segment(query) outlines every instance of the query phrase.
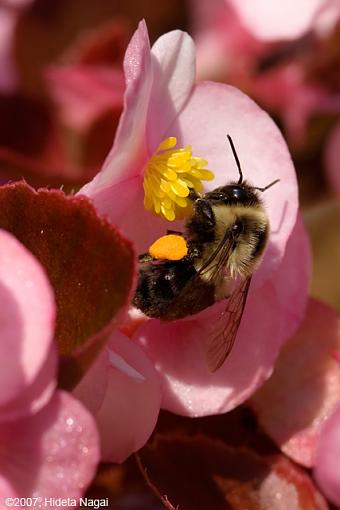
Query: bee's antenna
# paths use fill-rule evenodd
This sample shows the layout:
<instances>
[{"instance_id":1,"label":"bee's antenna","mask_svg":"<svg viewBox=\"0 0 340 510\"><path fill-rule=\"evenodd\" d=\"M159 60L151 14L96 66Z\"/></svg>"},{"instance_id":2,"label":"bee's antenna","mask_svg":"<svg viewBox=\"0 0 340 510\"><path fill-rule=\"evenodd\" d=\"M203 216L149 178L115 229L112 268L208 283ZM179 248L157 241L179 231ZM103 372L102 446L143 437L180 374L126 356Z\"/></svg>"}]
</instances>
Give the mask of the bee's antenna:
<instances>
[{"instance_id":1,"label":"bee's antenna","mask_svg":"<svg viewBox=\"0 0 340 510\"><path fill-rule=\"evenodd\" d=\"M236 162L239 173L240 176L237 184L241 184L243 181L243 176L239 159L236 152L232 139L230 135L227 135L228 140L230 144L234 157Z\"/></svg>"},{"instance_id":2,"label":"bee's antenna","mask_svg":"<svg viewBox=\"0 0 340 510\"><path fill-rule=\"evenodd\" d=\"M266 191L268 189L280 181L280 179L277 179L275 180L266 186L262 188L256 187L254 187L252 188L262 192Z\"/></svg>"}]
</instances>

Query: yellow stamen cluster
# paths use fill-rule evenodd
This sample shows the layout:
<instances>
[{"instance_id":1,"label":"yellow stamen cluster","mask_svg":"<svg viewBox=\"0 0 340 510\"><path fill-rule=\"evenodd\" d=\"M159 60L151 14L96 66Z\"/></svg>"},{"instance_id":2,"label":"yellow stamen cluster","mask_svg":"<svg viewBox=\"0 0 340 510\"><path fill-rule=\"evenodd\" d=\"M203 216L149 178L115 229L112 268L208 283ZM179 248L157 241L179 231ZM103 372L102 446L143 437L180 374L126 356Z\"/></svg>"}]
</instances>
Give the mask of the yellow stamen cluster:
<instances>
[{"instance_id":1,"label":"yellow stamen cluster","mask_svg":"<svg viewBox=\"0 0 340 510\"><path fill-rule=\"evenodd\" d=\"M191 212L191 202L188 197L191 188L198 192L203 189L202 180L208 181L213 179L214 175L210 170L206 169L207 161L201 158L192 156L192 149L190 145L183 148L175 148L178 140L174 137L169 137L160 144L156 152L149 161L145 170L143 187L145 195L144 200L144 204L145 208L162 217L169 221L186 217Z\"/></svg>"}]
</instances>

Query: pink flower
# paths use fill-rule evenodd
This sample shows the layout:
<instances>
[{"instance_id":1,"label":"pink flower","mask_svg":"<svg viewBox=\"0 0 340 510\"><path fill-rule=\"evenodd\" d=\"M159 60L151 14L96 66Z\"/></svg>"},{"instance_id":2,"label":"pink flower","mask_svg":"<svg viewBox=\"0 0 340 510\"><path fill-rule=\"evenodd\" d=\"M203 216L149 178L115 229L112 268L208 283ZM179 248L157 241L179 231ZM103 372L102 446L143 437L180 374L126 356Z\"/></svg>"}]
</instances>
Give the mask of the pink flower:
<instances>
[{"instance_id":1,"label":"pink flower","mask_svg":"<svg viewBox=\"0 0 340 510\"><path fill-rule=\"evenodd\" d=\"M285 454L306 467L314 468L314 475L325 496L336 504L340 504L340 476L337 468L340 452L340 375L338 354L340 347L340 316L325 305L310 298L305 319L297 332L283 348L272 376L252 398L251 402L260 423Z\"/></svg>"},{"instance_id":2,"label":"pink flower","mask_svg":"<svg viewBox=\"0 0 340 510\"><path fill-rule=\"evenodd\" d=\"M267 49L267 44L254 36L241 22L235 10L224 0L192 0L189 4L190 8L191 22L193 26L194 38L197 48L197 73L200 79L215 79L241 85L244 81L247 83L257 60Z\"/></svg>"},{"instance_id":3,"label":"pink flower","mask_svg":"<svg viewBox=\"0 0 340 510\"><path fill-rule=\"evenodd\" d=\"M285 127L288 139L292 146L302 145L305 141L308 123L314 115L340 112L340 98L321 84L308 83L306 76L306 71L299 60L288 64L279 65L265 73L258 75L253 81L251 89L253 94L259 102L271 111L279 113Z\"/></svg>"},{"instance_id":4,"label":"pink flower","mask_svg":"<svg viewBox=\"0 0 340 510\"><path fill-rule=\"evenodd\" d=\"M169 146L176 137L178 147L192 146L192 155L206 159L216 178L204 188L210 190L237 178L237 168L225 135L230 134L236 146L245 178L255 185L262 186L279 177L280 182L262 196L271 226L270 242L263 262L253 278L249 297L234 349L222 368L212 375L207 368L204 351L208 327L215 322L226 304L220 303L195 316L170 323L161 323L153 318L136 329L130 342L137 356L136 343L140 346L157 369L162 391L162 407L181 414L196 416L224 412L244 402L270 374L281 346L293 332L302 318L306 299L309 264L308 245L303 227L297 216L297 187L294 169L281 134L268 115L249 98L234 87L210 82L195 83L195 48L190 36L180 31L170 32L157 40L151 50L145 24L141 22L127 49L124 65L126 85L124 108L114 143L101 172L80 191L91 197L100 213L107 214L126 236L133 240L139 253L144 252L155 239L166 232L167 228L181 229L180 222L170 223L150 213L144 206L158 208L143 192L143 181L157 164L157 147ZM125 424L134 420L133 403L123 418ZM129 392L122 382L121 391L128 398ZM123 352L117 351L125 363L129 364ZM164 206L163 215L172 213Z\"/></svg>"},{"instance_id":5,"label":"pink flower","mask_svg":"<svg viewBox=\"0 0 340 510\"><path fill-rule=\"evenodd\" d=\"M127 29L121 19L113 19L89 32L82 33L76 38L63 56L62 63L49 65L45 73L49 92L56 103L61 123L66 127L84 136L102 116L114 113L118 119L121 112L125 84L122 67L123 51L128 41Z\"/></svg>"},{"instance_id":6,"label":"pink flower","mask_svg":"<svg viewBox=\"0 0 340 510\"><path fill-rule=\"evenodd\" d=\"M298 463L311 467L315 465L315 452L323 424L327 418L333 411L340 399L340 372L338 363L332 354L340 350L339 317L332 309L310 298L307 309L305 319L296 333L283 348L275 367L273 375L253 397L251 401L260 422L268 433L284 452Z\"/></svg>"},{"instance_id":7,"label":"pink flower","mask_svg":"<svg viewBox=\"0 0 340 510\"><path fill-rule=\"evenodd\" d=\"M13 37L17 16L22 8L30 4L33 0L7 0L4 5L0 5L0 89L6 91L11 90L17 86L17 73L12 52L13 48L12 47Z\"/></svg>"},{"instance_id":8,"label":"pink flower","mask_svg":"<svg viewBox=\"0 0 340 510\"><path fill-rule=\"evenodd\" d=\"M16 73L15 68L11 54L12 36L16 19L16 17L10 9L1 7L0 10L0 86L1 90L10 90L15 86L16 80Z\"/></svg>"},{"instance_id":9,"label":"pink flower","mask_svg":"<svg viewBox=\"0 0 340 510\"><path fill-rule=\"evenodd\" d=\"M197 44L198 75L202 78L215 78L235 85L256 99L259 104L281 120L290 144L294 147L304 143L308 124L313 115L332 113L338 112L340 107L339 95L329 85L323 71L324 61L331 57L332 45L328 38L332 33L332 23L339 17L340 7L338 0L329 2L325 11L319 6L317 13L313 14L318 2L308 2L308 7L303 8L295 3L288 2L279 6L265 0L250 2L237 2L221 0L192 2L191 13L194 25L195 40ZM298 24L313 19L311 26L315 31L309 39L296 39L302 34L292 31L294 25L286 20L290 15L290 9L294 9L293 21ZM264 26L273 33L265 35ZM279 38L294 40L276 42ZM326 13L329 24L325 25ZM283 38L284 28L287 33Z\"/></svg>"},{"instance_id":10,"label":"pink flower","mask_svg":"<svg viewBox=\"0 0 340 510\"><path fill-rule=\"evenodd\" d=\"M51 92L60 106L60 115L65 125L77 131L82 132L88 129L95 120L112 109L121 111L124 86L124 82L122 72L118 67L112 69L108 67L100 66L87 66L83 64L70 64L62 66L51 66L47 74Z\"/></svg>"},{"instance_id":11,"label":"pink flower","mask_svg":"<svg viewBox=\"0 0 340 510\"><path fill-rule=\"evenodd\" d=\"M322 428L316 453L316 466L314 472L315 478L323 492L332 503L336 505L340 505L340 482L339 469L340 447L340 403L332 414L328 419Z\"/></svg>"},{"instance_id":12,"label":"pink flower","mask_svg":"<svg viewBox=\"0 0 340 510\"><path fill-rule=\"evenodd\" d=\"M101 438L101 457L103 461L122 462L132 453L141 448L149 438L156 424L161 402L161 394L158 374L150 361L140 347L119 331L114 331L107 345L73 393L85 404L95 417Z\"/></svg>"},{"instance_id":13,"label":"pink flower","mask_svg":"<svg viewBox=\"0 0 340 510\"><path fill-rule=\"evenodd\" d=\"M55 313L53 294L42 267L30 253L10 233L0 230L0 249L1 353L2 358L0 404L0 457L1 461L0 486L1 497L67 497L78 498L92 479L98 460L98 437L92 417L72 396L65 392L56 390L56 352L53 340Z\"/></svg>"},{"instance_id":14,"label":"pink flower","mask_svg":"<svg viewBox=\"0 0 340 510\"><path fill-rule=\"evenodd\" d=\"M266 0L254 0L246 2L240 2L237 0L227 0L228 3L233 6L244 26L259 39L268 40L285 40L294 39L302 36L309 30L313 28L317 28L321 29L336 20L339 15L340 7L339 0L287 0L279 4Z\"/></svg>"}]
</instances>

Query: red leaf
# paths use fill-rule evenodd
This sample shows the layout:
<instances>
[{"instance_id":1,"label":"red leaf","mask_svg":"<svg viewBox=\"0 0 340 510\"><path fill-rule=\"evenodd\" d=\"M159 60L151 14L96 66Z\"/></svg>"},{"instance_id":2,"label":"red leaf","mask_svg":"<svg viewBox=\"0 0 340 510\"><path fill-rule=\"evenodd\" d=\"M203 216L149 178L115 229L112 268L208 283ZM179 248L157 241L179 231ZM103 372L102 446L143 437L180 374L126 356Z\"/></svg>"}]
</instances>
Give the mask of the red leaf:
<instances>
[{"instance_id":1,"label":"red leaf","mask_svg":"<svg viewBox=\"0 0 340 510\"><path fill-rule=\"evenodd\" d=\"M52 117L46 101L31 98L17 92L9 94L0 93L0 147L5 148L11 151L24 155L33 157L45 151L49 135L52 128Z\"/></svg>"},{"instance_id":2,"label":"red leaf","mask_svg":"<svg viewBox=\"0 0 340 510\"><path fill-rule=\"evenodd\" d=\"M323 510L328 508L323 498L317 491L308 475L281 455L266 457L246 448L233 448L220 441L211 439L202 435L191 437L176 436L166 437L159 435L151 446L146 446L141 450L139 463L143 473L152 488L162 500L165 507L171 510L177 506L181 510L198 510L202 509L225 510Z\"/></svg>"},{"instance_id":3,"label":"red leaf","mask_svg":"<svg viewBox=\"0 0 340 510\"><path fill-rule=\"evenodd\" d=\"M161 506L159 501L146 485L144 480L132 456L122 464L116 464L104 463L100 464L95 478L84 496L92 500L105 498L109 498L110 508L116 510L160 510Z\"/></svg>"},{"instance_id":4,"label":"red leaf","mask_svg":"<svg viewBox=\"0 0 340 510\"><path fill-rule=\"evenodd\" d=\"M77 363L81 358L85 366L78 366L79 374L73 372L72 377L77 379L103 343L108 334L107 326L122 306L127 303L132 283L133 271L133 252L130 243L124 239L109 222L99 217L88 198L80 196L67 196L61 191L42 189L37 192L24 183L17 183L0 187L0 227L11 232L35 255L45 268L54 289L57 306L57 317L56 336L60 353L66 356L78 355ZM95 342L90 337L96 334L100 336Z\"/></svg>"}]
</instances>

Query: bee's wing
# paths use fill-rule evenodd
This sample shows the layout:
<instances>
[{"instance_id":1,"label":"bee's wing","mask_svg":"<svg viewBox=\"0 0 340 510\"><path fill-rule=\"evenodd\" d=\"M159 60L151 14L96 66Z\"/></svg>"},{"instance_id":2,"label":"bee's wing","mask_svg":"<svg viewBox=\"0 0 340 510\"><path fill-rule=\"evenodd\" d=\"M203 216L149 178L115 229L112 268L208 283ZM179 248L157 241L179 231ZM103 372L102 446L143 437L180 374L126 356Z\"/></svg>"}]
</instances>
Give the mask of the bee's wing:
<instances>
[{"instance_id":1,"label":"bee's wing","mask_svg":"<svg viewBox=\"0 0 340 510\"><path fill-rule=\"evenodd\" d=\"M206 354L208 367L211 372L215 372L219 368L220 368L231 351L234 344L239 326L242 318L251 281L251 275L249 277L241 281L239 285L233 291L228 300L226 308L217 324L213 330L208 345Z\"/></svg>"},{"instance_id":2,"label":"bee's wing","mask_svg":"<svg viewBox=\"0 0 340 510\"><path fill-rule=\"evenodd\" d=\"M202 277L207 270L210 274L209 279L214 284L220 278L222 273L224 269L227 265L228 260L232 253L233 249L233 238L228 230L219 244L215 249L210 256L204 263L199 270L196 277Z\"/></svg>"}]
</instances>

